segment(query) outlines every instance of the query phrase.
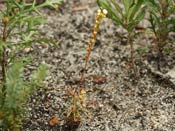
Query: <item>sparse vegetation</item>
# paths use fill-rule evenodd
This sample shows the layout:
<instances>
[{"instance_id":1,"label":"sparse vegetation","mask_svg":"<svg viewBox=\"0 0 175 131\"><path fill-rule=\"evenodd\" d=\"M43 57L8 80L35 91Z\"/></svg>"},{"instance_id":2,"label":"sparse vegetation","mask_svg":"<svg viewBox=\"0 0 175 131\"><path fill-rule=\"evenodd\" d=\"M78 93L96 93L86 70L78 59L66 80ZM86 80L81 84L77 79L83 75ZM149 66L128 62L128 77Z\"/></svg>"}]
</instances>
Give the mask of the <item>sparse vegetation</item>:
<instances>
[{"instance_id":1,"label":"sparse vegetation","mask_svg":"<svg viewBox=\"0 0 175 131\"><path fill-rule=\"evenodd\" d=\"M4 131L37 130L48 130L77 131L80 127L84 130L167 130L174 130L174 101L175 73L174 50L175 52L175 4L174 0L94 0L94 3L84 0L85 4L80 1L66 1L64 7L59 4L64 0L4 0L0 5L0 17L1 21L0 34L0 130ZM53 47L49 46L42 48L37 45L47 44L59 44L59 46ZM42 80L47 86L41 92L36 89L44 86ZM36 63L35 67L27 72L32 62ZM48 25L42 25L45 21L45 16L48 17ZM42 61L33 61L34 57L42 58ZM57 15L51 8L62 11ZM97 6L99 7L96 14L92 15ZM29 48L33 48L33 52L28 51L24 52ZM29 106L31 105L29 115L27 115ZM50 72L48 75L48 67L43 63L47 63ZM136 57L136 51L138 51L139 58ZM35 50L34 46L43 51ZM104 20L102 23L103 18L110 18ZM86 41L89 35L90 40ZM56 38L56 43L52 38ZM92 109L93 105L97 109ZM48 76L45 80L46 75Z\"/></svg>"}]
</instances>

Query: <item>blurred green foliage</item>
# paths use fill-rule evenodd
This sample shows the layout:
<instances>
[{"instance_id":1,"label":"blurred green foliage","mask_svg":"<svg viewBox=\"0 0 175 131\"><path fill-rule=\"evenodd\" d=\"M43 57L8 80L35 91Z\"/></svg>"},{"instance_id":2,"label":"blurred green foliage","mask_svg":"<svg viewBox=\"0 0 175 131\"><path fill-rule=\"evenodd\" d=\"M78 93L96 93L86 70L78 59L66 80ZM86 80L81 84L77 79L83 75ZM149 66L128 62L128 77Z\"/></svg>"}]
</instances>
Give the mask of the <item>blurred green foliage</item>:
<instances>
[{"instance_id":1,"label":"blurred green foliage","mask_svg":"<svg viewBox=\"0 0 175 131\"><path fill-rule=\"evenodd\" d=\"M44 37L41 37L38 28L44 21L44 16L40 13L40 9L44 7L50 7L57 8L57 4L58 4L63 0L47 0L40 4L36 4L36 0L29 2L26 0L4 0L5 9L0 9L0 18L2 22L0 23L2 28L2 32L0 32L0 61L2 69L0 73L2 76L2 80L0 86L0 129L4 130L19 131L22 123L22 121L25 117L27 106L26 108L26 103L30 94L37 89L37 87L41 86L41 82L47 74L47 69L46 65L40 65L36 71L30 76L29 80L25 80L24 75L24 70L26 65L30 63L32 59L29 57L22 58L21 56L19 61L16 56L21 54L23 49L31 46L31 44L36 42L41 43L45 42L48 43L52 43L52 39L51 41ZM7 49L11 50L8 54Z\"/></svg>"}]
</instances>

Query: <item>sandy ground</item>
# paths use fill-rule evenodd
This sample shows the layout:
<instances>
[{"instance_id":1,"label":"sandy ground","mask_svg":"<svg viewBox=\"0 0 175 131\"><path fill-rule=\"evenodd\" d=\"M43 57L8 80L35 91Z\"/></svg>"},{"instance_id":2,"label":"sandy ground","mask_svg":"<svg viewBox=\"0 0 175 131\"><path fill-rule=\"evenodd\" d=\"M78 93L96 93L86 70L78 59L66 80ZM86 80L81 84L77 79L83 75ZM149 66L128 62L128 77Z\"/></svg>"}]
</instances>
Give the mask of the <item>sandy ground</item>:
<instances>
[{"instance_id":1,"label":"sandy ground","mask_svg":"<svg viewBox=\"0 0 175 131\"><path fill-rule=\"evenodd\" d=\"M91 121L85 117L78 130L79 131L175 131L175 88L173 82L164 78L164 75L171 74L175 68L174 54L175 50L168 55L164 55L166 59L162 61L162 72L155 73L156 71L156 59L150 48L144 53L135 55L136 61L137 75L133 74L132 69L128 68L129 48L125 39L121 39L116 35L119 33L126 36L126 32L116 25L109 19L104 19L101 25L94 48L93 48L88 71L86 76L95 75L102 76L106 78L105 82L101 84L95 83L91 80L87 80L84 87L87 92L87 98L97 102L97 105L93 108L89 109L93 117ZM29 109L29 115L23 126L23 130L28 131L57 131L62 130L64 119L63 113L67 105L65 86L70 79L73 80L79 78L79 72L82 68L84 64L84 56L94 22L95 17L98 7L95 0L72 0L64 3L60 12L55 12L47 10L42 10L48 21L48 23L40 27L41 33L43 35L54 39L57 41L56 46L49 46L43 49L38 45L34 45L32 51L28 53L31 54L36 58L34 63L28 66L27 74L30 74L30 71L36 68L39 63L45 63L49 66L50 73L44 82L45 88L39 91L30 98ZM146 47L150 47L151 43L151 39L147 36L140 35L135 41L135 50ZM54 115L60 118L58 125L53 126L49 126L48 122ZM155 69L151 70L148 65L150 65ZM174 45L170 48L174 49Z\"/></svg>"}]
</instances>

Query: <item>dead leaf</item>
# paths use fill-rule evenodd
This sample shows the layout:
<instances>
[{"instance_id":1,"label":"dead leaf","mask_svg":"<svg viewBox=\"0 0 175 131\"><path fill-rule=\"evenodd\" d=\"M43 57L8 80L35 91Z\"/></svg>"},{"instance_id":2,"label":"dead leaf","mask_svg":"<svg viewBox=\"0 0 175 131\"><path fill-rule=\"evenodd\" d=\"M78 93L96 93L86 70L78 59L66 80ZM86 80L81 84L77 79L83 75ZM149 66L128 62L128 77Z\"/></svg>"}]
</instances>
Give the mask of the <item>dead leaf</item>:
<instances>
[{"instance_id":1,"label":"dead leaf","mask_svg":"<svg viewBox=\"0 0 175 131\"><path fill-rule=\"evenodd\" d=\"M104 84L107 80L107 78L103 76L97 75L92 75L88 76L89 80L90 78L94 84Z\"/></svg>"},{"instance_id":2,"label":"dead leaf","mask_svg":"<svg viewBox=\"0 0 175 131\"><path fill-rule=\"evenodd\" d=\"M50 126L54 126L59 123L59 118L56 116L55 116L51 118L48 123L49 123Z\"/></svg>"},{"instance_id":3,"label":"dead leaf","mask_svg":"<svg viewBox=\"0 0 175 131\"><path fill-rule=\"evenodd\" d=\"M79 11L87 10L89 8L86 4L85 6L82 5L80 6L77 7L77 6L72 9L74 12Z\"/></svg>"}]
</instances>

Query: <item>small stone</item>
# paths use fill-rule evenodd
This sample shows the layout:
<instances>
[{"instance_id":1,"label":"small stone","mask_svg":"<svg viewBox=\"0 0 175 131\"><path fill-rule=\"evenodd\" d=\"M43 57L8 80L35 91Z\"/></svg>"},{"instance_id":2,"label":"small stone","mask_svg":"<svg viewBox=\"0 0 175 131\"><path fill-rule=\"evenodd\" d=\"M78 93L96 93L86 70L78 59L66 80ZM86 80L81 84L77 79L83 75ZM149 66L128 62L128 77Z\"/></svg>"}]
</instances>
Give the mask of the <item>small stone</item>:
<instances>
[{"instance_id":1,"label":"small stone","mask_svg":"<svg viewBox=\"0 0 175 131\"><path fill-rule=\"evenodd\" d=\"M29 47L30 48L24 48L23 52L26 53L28 53L33 49Z\"/></svg>"},{"instance_id":2,"label":"small stone","mask_svg":"<svg viewBox=\"0 0 175 131\"><path fill-rule=\"evenodd\" d=\"M32 111L32 108L29 107L28 110L31 111Z\"/></svg>"},{"instance_id":3,"label":"small stone","mask_svg":"<svg viewBox=\"0 0 175 131\"><path fill-rule=\"evenodd\" d=\"M172 78L175 79L175 68L171 69L167 74L168 75Z\"/></svg>"},{"instance_id":4,"label":"small stone","mask_svg":"<svg viewBox=\"0 0 175 131\"><path fill-rule=\"evenodd\" d=\"M33 99L33 103L37 102L35 101L37 100Z\"/></svg>"}]
</instances>

